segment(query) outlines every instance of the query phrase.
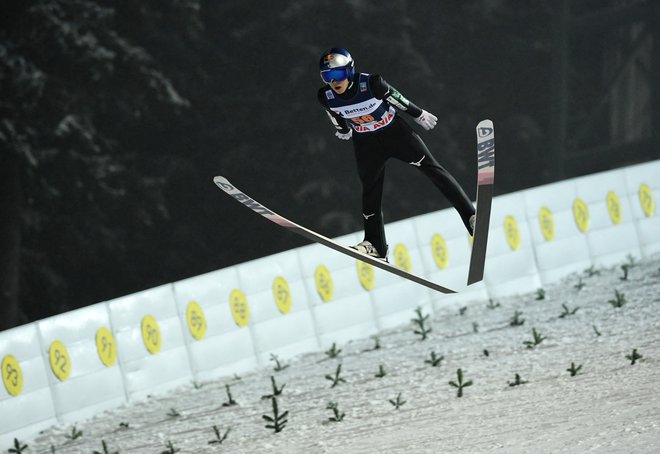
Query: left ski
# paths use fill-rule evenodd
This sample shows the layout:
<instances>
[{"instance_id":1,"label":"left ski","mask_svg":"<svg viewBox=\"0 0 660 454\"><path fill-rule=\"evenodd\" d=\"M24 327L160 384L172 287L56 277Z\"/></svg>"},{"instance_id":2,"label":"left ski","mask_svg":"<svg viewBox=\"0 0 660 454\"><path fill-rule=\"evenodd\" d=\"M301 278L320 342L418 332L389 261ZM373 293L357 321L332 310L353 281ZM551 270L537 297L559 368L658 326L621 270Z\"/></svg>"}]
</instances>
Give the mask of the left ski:
<instances>
[{"instance_id":1,"label":"left ski","mask_svg":"<svg viewBox=\"0 0 660 454\"><path fill-rule=\"evenodd\" d=\"M444 287L417 275L407 272L379 259L363 254L349 247L339 244L333 240L299 225L275 213L248 196L244 193L235 187L225 178L221 176L216 176L213 181L219 188L247 207L271 221L284 228L337 251L414 282L440 292L448 294L452 293L456 293L454 290Z\"/></svg>"}]
</instances>

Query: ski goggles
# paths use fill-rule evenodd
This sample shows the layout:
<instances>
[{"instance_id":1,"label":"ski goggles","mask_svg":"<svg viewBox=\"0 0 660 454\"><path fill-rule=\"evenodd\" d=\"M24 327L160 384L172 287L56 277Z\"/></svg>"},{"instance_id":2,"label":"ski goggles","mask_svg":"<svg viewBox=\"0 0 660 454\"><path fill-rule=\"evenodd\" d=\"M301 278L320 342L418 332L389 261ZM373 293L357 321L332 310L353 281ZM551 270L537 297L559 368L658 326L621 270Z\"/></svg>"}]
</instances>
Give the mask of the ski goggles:
<instances>
[{"instance_id":1,"label":"ski goggles","mask_svg":"<svg viewBox=\"0 0 660 454\"><path fill-rule=\"evenodd\" d=\"M350 70L348 67L342 67L340 68L334 68L322 71L321 71L320 75L323 81L329 84L332 80L340 82L348 78Z\"/></svg>"}]
</instances>

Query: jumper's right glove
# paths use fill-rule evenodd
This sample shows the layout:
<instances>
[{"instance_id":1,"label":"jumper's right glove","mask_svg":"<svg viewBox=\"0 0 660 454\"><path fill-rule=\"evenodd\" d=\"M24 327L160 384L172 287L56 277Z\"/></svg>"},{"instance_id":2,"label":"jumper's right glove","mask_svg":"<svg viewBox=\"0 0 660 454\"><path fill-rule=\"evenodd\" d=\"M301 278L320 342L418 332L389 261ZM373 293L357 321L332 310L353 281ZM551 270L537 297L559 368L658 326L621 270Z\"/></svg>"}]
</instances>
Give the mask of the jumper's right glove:
<instances>
[{"instance_id":1,"label":"jumper's right glove","mask_svg":"<svg viewBox=\"0 0 660 454\"><path fill-rule=\"evenodd\" d=\"M418 117L414 119L416 123L422 126L426 131L433 129L437 123L437 117L425 110L422 110L422 114Z\"/></svg>"},{"instance_id":2,"label":"jumper's right glove","mask_svg":"<svg viewBox=\"0 0 660 454\"><path fill-rule=\"evenodd\" d=\"M350 129L347 133L343 133L339 131L338 130L335 134L338 138L343 140L347 140L351 139L352 135L352 129Z\"/></svg>"}]
</instances>

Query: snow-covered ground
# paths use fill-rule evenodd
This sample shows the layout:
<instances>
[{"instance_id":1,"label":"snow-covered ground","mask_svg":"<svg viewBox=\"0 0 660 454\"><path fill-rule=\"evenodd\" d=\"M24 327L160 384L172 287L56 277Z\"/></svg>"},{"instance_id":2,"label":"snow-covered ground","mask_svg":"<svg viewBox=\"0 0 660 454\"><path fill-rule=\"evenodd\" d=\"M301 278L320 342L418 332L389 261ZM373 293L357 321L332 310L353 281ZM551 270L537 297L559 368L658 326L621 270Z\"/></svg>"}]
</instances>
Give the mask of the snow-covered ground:
<instances>
[{"instance_id":1,"label":"snow-covered ground","mask_svg":"<svg viewBox=\"0 0 660 454\"><path fill-rule=\"evenodd\" d=\"M51 428L29 443L29 452L82 453L103 452L101 440L106 440L108 452L155 453L168 452L167 441L182 453L455 453L460 452L547 453L551 452L660 453L660 256L654 256L631 267L627 280L620 280L624 273L620 267L599 270L601 275L575 274L546 289L545 300L532 293L498 300L500 307L488 308L488 301L474 301L461 315L459 306L450 306L428 319L432 331L423 342L411 323L379 334L379 350L373 337L338 346L342 351L334 360L321 351L286 361L289 367L276 373L271 366L240 377L228 377L196 387L190 386L106 413L76 426L84 435L70 442L71 426ZM279 434L267 429L261 415L272 415L272 401L260 397L272 393L271 375L279 387L286 385L278 400L280 411L289 411L287 425ZM463 397L447 382L456 381L458 368L473 385L465 388ZM327 421L334 413L326 407L331 400L346 417L340 422ZM231 431L222 444L209 444L215 437L212 427ZM333 388L324 375L334 375L339 364L344 382ZM532 330L547 338L532 349L523 344L533 339ZM627 303L618 309L607 301L615 299L615 290L623 294ZM432 351L445 358L435 367L425 363ZM633 365L627 357L635 348L644 357ZM236 406L222 406L228 399L225 385L229 385ZM510 326L515 311L521 312L522 326ZM397 410L390 402L400 393L404 404ZM577 312L560 319L564 305ZM567 371L573 363L581 368L575 377ZM516 374L529 383L512 386ZM381 364L387 374L382 379L375 376ZM586 285L581 289L575 288L580 279ZM181 416L167 416L174 408Z\"/></svg>"}]
</instances>

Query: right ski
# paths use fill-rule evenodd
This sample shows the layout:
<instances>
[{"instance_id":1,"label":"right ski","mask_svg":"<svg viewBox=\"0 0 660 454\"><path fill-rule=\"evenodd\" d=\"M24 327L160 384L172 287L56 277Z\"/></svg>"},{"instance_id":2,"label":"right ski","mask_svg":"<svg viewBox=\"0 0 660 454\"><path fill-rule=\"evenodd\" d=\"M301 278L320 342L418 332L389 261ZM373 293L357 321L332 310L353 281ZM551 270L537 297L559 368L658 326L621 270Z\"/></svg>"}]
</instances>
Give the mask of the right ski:
<instances>
[{"instance_id":1,"label":"right ski","mask_svg":"<svg viewBox=\"0 0 660 454\"><path fill-rule=\"evenodd\" d=\"M483 120L476 127L477 139L478 175L476 218L467 285L478 282L483 279L492 201L494 185L495 161L495 142L494 127L491 120Z\"/></svg>"}]
</instances>

